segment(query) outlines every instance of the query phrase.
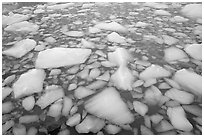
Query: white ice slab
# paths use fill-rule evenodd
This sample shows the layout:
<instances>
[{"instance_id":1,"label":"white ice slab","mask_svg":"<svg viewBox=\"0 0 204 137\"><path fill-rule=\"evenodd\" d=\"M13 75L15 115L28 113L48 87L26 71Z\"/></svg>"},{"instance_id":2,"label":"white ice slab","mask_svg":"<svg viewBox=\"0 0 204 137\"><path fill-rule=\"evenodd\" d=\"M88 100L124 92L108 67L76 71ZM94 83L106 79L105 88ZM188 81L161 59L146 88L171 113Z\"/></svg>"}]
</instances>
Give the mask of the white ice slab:
<instances>
[{"instance_id":1,"label":"white ice slab","mask_svg":"<svg viewBox=\"0 0 204 137\"><path fill-rule=\"evenodd\" d=\"M102 23L104 22L100 23L99 23L94 26L96 28L104 30L116 31L117 32L127 33L128 32L127 28L126 28L120 24L116 22L106 23Z\"/></svg>"},{"instance_id":2,"label":"white ice slab","mask_svg":"<svg viewBox=\"0 0 204 137\"><path fill-rule=\"evenodd\" d=\"M120 36L118 33L114 32L110 33L112 34L107 35L107 40L111 42L118 43L122 43L120 44L125 43L126 43L125 37Z\"/></svg>"}]
</instances>

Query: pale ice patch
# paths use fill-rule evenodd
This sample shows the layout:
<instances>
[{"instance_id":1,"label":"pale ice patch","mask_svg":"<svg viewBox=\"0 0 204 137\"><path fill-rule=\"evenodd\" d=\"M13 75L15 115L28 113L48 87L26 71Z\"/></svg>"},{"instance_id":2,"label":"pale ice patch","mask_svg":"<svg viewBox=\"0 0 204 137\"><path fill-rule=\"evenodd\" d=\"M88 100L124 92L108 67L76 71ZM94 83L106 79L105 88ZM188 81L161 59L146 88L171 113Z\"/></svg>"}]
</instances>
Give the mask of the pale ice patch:
<instances>
[{"instance_id":1,"label":"pale ice patch","mask_svg":"<svg viewBox=\"0 0 204 137\"><path fill-rule=\"evenodd\" d=\"M23 115L25 116L21 116L19 119L19 123L25 123L26 124L34 122L38 122L39 120L39 116L37 115Z\"/></svg>"},{"instance_id":2,"label":"pale ice patch","mask_svg":"<svg viewBox=\"0 0 204 137\"><path fill-rule=\"evenodd\" d=\"M195 19L202 18L202 4L187 4L189 5L185 5L181 10L181 12L183 15L192 19Z\"/></svg>"},{"instance_id":3,"label":"pale ice patch","mask_svg":"<svg viewBox=\"0 0 204 137\"><path fill-rule=\"evenodd\" d=\"M103 23L99 23L94 26L96 28L104 30L116 31L117 32L127 33L128 31L129 30L120 24L116 22L107 23L101 22Z\"/></svg>"},{"instance_id":4,"label":"pale ice patch","mask_svg":"<svg viewBox=\"0 0 204 137\"><path fill-rule=\"evenodd\" d=\"M175 100L182 104L189 104L193 102L194 100L194 95L191 94L187 92L183 91L173 88L169 90L165 93L165 97L166 96L172 99L173 100Z\"/></svg>"},{"instance_id":5,"label":"pale ice patch","mask_svg":"<svg viewBox=\"0 0 204 137\"><path fill-rule=\"evenodd\" d=\"M193 127L186 117L186 115L182 107L180 106L176 107L170 108L167 109L167 114L173 126L177 129L184 131L190 131L194 128Z\"/></svg>"},{"instance_id":6,"label":"pale ice patch","mask_svg":"<svg viewBox=\"0 0 204 137\"><path fill-rule=\"evenodd\" d=\"M145 104L141 102L137 101L133 101L133 104L135 112L136 112L142 116L144 116L148 111L148 106Z\"/></svg>"},{"instance_id":7,"label":"pale ice patch","mask_svg":"<svg viewBox=\"0 0 204 137\"><path fill-rule=\"evenodd\" d=\"M173 78L174 82L175 80L184 90L194 93L192 94L201 95L202 93L202 76L190 71L185 69L180 69L182 70L178 70L175 74Z\"/></svg>"},{"instance_id":8,"label":"pale ice patch","mask_svg":"<svg viewBox=\"0 0 204 137\"><path fill-rule=\"evenodd\" d=\"M2 90L2 101L8 96L12 93L13 89L9 87L3 87Z\"/></svg>"},{"instance_id":9,"label":"pale ice patch","mask_svg":"<svg viewBox=\"0 0 204 137\"><path fill-rule=\"evenodd\" d=\"M154 11L155 16L156 15L168 16L172 15L167 11L163 10L158 10Z\"/></svg>"},{"instance_id":10,"label":"pale ice patch","mask_svg":"<svg viewBox=\"0 0 204 137\"><path fill-rule=\"evenodd\" d=\"M78 113L74 114L73 116L69 117L66 123L66 125L70 126L71 127L72 127L79 124L81 119L81 115Z\"/></svg>"},{"instance_id":11,"label":"pale ice patch","mask_svg":"<svg viewBox=\"0 0 204 137\"><path fill-rule=\"evenodd\" d=\"M160 3L154 2L147 2L143 4L143 6L152 7L152 8L161 9L167 9L168 7L168 5Z\"/></svg>"},{"instance_id":12,"label":"pale ice patch","mask_svg":"<svg viewBox=\"0 0 204 137\"><path fill-rule=\"evenodd\" d=\"M14 46L8 49L3 51L2 54L10 56L17 58L20 58L25 55L33 49L34 49L36 45L36 41L32 39L26 39L22 40L14 44Z\"/></svg>"},{"instance_id":13,"label":"pale ice patch","mask_svg":"<svg viewBox=\"0 0 204 137\"><path fill-rule=\"evenodd\" d=\"M57 4L48 6L47 9L54 10L59 10L67 8L74 5L74 3L66 3L64 4Z\"/></svg>"},{"instance_id":14,"label":"pale ice patch","mask_svg":"<svg viewBox=\"0 0 204 137\"><path fill-rule=\"evenodd\" d=\"M23 33L36 32L39 28L39 26L35 24L25 21L21 22L20 22L12 24L6 27L4 30L7 31L22 32Z\"/></svg>"},{"instance_id":15,"label":"pale ice patch","mask_svg":"<svg viewBox=\"0 0 204 137\"><path fill-rule=\"evenodd\" d=\"M107 88L102 91L96 95L85 102L85 109L90 113L97 116L98 117L106 119L114 123L119 125L122 124L132 123L134 121L134 117L133 115L129 110L126 104L124 103L119 94L118 91L111 87L112 88Z\"/></svg>"},{"instance_id":16,"label":"pale ice patch","mask_svg":"<svg viewBox=\"0 0 204 137\"><path fill-rule=\"evenodd\" d=\"M84 35L85 34L81 31L71 31L63 32L62 30L62 33L70 37L83 37Z\"/></svg>"},{"instance_id":17,"label":"pale ice patch","mask_svg":"<svg viewBox=\"0 0 204 137\"><path fill-rule=\"evenodd\" d=\"M168 45L172 45L178 43L179 41L179 40L171 36L167 35L162 35L162 37L164 41L164 43Z\"/></svg>"},{"instance_id":18,"label":"pale ice patch","mask_svg":"<svg viewBox=\"0 0 204 137\"><path fill-rule=\"evenodd\" d=\"M174 129L174 127L166 120L162 120L155 128L156 131L159 132L163 132L168 131Z\"/></svg>"},{"instance_id":19,"label":"pale ice patch","mask_svg":"<svg viewBox=\"0 0 204 137\"><path fill-rule=\"evenodd\" d=\"M60 116L61 115L62 105L62 100L60 100L51 105L47 113L48 116L55 117L55 118Z\"/></svg>"},{"instance_id":20,"label":"pale ice patch","mask_svg":"<svg viewBox=\"0 0 204 137\"><path fill-rule=\"evenodd\" d=\"M97 33L101 32L101 29L93 27L89 27L89 33L94 33L92 34Z\"/></svg>"},{"instance_id":21,"label":"pale ice patch","mask_svg":"<svg viewBox=\"0 0 204 137\"><path fill-rule=\"evenodd\" d=\"M74 95L77 99L81 99L90 95L94 94L96 92L92 90L81 86L79 87L74 91Z\"/></svg>"},{"instance_id":22,"label":"pale ice patch","mask_svg":"<svg viewBox=\"0 0 204 137\"><path fill-rule=\"evenodd\" d=\"M162 67L158 65L153 64L140 73L139 77L141 78L139 79L146 80L154 78L157 78L168 77L172 74L171 73Z\"/></svg>"},{"instance_id":23,"label":"pale ice patch","mask_svg":"<svg viewBox=\"0 0 204 137\"><path fill-rule=\"evenodd\" d=\"M69 113L73 105L73 102L71 98L66 96L63 98L63 102L62 115L64 116L68 116Z\"/></svg>"},{"instance_id":24,"label":"pale ice patch","mask_svg":"<svg viewBox=\"0 0 204 137\"><path fill-rule=\"evenodd\" d=\"M184 51L194 59L198 60L202 60L202 45L200 44L190 44L192 45L187 45L184 50L186 50Z\"/></svg>"},{"instance_id":25,"label":"pale ice patch","mask_svg":"<svg viewBox=\"0 0 204 137\"><path fill-rule=\"evenodd\" d=\"M43 83L46 76L45 72L43 71L45 70L39 69L32 69L27 72L21 75L17 81L13 84L14 97L16 98L20 98L24 96L30 95L36 93L42 92L43 88Z\"/></svg>"},{"instance_id":26,"label":"pale ice patch","mask_svg":"<svg viewBox=\"0 0 204 137\"><path fill-rule=\"evenodd\" d=\"M118 33L114 32L110 33L112 34L107 35L107 40L111 42L120 43L126 43L125 37L120 36Z\"/></svg>"},{"instance_id":27,"label":"pale ice patch","mask_svg":"<svg viewBox=\"0 0 204 137\"><path fill-rule=\"evenodd\" d=\"M37 57L36 62L35 64L36 68L56 68L64 66L70 66L83 63L85 62L91 53L92 51L89 49L70 48L69 48L51 48L53 49L48 49L40 52Z\"/></svg>"},{"instance_id":28,"label":"pale ice patch","mask_svg":"<svg viewBox=\"0 0 204 137\"><path fill-rule=\"evenodd\" d=\"M50 105L51 104L59 99L60 99L64 97L64 92L62 88L56 87L52 89L47 89L43 95L37 100L36 105L37 105L43 109Z\"/></svg>"},{"instance_id":29,"label":"pale ice patch","mask_svg":"<svg viewBox=\"0 0 204 137\"><path fill-rule=\"evenodd\" d=\"M181 16L175 16L169 20L172 22L176 22L177 23L182 22L186 22L190 19L185 18Z\"/></svg>"},{"instance_id":30,"label":"pale ice patch","mask_svg":"<svg viewBox=\"0 0 204 137\"><path fill-rule=\"evenodd\" d=\"M31 17L30 16L21 14L11 14L8 16L3 15L2 18L2 25L9 25L23 21L27 20Z\"/></svg>"},{"instance_id":31,"label":"pale ice patch","mask_svg":"<svg viewBox=\"0 0 204 137\"><path fill-rule=\"evenodd\" d=\"M25 110L29 111L32 110L35 104L35 98L32 96L28 96L30 97L26 97L24 100L23 98L22 105L23 106Z\"/></svg>"},{"instance_id":32,"label":"pale ice patch","mask_svg":"<svg viewBox=\"0 0 204 137\"><path fill-rule=\"evenodd\" d=\"M164 59L169 63L173 63L177 61L188 62L189 60L189 59L186 53L182 50L178 48L174 47L171 47L164 50Z\"/></svg>"},{"instance_id":33,"label":"pale ice patch","mask_svg":"<svg viewBox=\"0 0 204 137\"><path fill-rule=\"evenodd\" d=\"M107 71L102 75L101 75L95 79L99 80L108 81L109 81L110 77L110 73L111 72Z\"/></svg>"},{"instance_id":34,"label":"pale ice patch","mask_svg":"<svg viewBox=\"0 0 204 137\"><path fill-rule=\"evenodd\" d=\"M79 133L87 133L91 132L96 133L102 129L105 125L105 121L94 116L90 115L88 115L80 124L75 127L76 131Z\"/></svg>"},{"instance_id":35,"label":"pale ice patch","mask_svg":"<svg viewBox=\"0 0 204 137\"><path fill-rule=\"evenodd\" d=\"M112 134L112 135L116 134L121 131L121 128L119 126L111 124L109 124L105 126L105 129L108 134Z\"/></svg>"},{"instance_id":36,"label":"pale ice patch","mask_svg":"<svg viewBox=\"0 0 204 137\"><path fill-rule=\"evenodd\" d=\"M97 68L92 68L94 69L90 70L89 77L90 78L94 79L98 77L100 75L101 71Z\"/></svg>"},{"instance_id":37,"label":"pale ice patch","mask_svg":"<svg viewBox=\"0 0 204 137\"><path fill-rule=\"evenodd\" d=\"M145 27L150 25L151 24L147 23L139 21L139 23L138 21L135 25L135 27Z\"/></svg>"}]
</instances>

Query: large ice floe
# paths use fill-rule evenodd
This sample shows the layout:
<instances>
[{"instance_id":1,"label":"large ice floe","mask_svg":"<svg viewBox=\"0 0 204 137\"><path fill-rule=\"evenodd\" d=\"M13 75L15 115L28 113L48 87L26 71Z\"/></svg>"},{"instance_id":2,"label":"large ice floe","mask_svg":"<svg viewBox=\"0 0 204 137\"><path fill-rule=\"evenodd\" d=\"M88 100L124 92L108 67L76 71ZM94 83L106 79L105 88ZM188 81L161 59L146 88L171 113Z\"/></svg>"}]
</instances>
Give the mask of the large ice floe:
<instances>
[{"instance_id":1,"label":"large ice floe","mask_svg":"<svg viewBox=\"0 0 204 137\"><path fill-rule=\"evenodd\" d=\"M200 44L190 44L192 45L187 45L184 50L186 50L184 51L194 59L198 60L202 60L202 45Z\"/></svg>"},{"instance_id":2,"label":"large ice floe","mask_svg":"<svg viewBox=\"0 0 204 137\"><path fill-rule=\"evenodd\" d=\"M202 76L197 74L198 73L192 72L191 71L184 69L180 69L182 70L178 70L175 74L173 78L173 80L177 82L183 89L192 93L196 95L201 95L202 93Z\"/></svg>"},{"instance_id":3,"label":"large ice floe","mask_svg":"<svg viewBox=\"0 0 204 137\"><path fill-rule=\"evenodd\" d=\"M182 50L178 48L174 47L171 47L164 50L164 57L165 61L167 61L169 63L176 63L177 61L188 62L189 60L189 59L186 53Z\"/></svg>"},{"instance_id":4,"label":"large ice floe","mask_svg":"<svg viewBox=\"0 0 204 137\"><path fill-rule=\"evenodd\" d=\"M140 73L139 78L140 76L140 79L144 80L153 79L151 78L156 78L169 77L171 74L169 71L158 65L153 64Z\"/></svg>"},{"instance_id":5,"label":"large ice floe","mask_svg":"<svg viewBox=\"0 0 204 137\"><path fill-rule=\"evenodd\" d=\"M35 32L39 29L39 26L35 24L25 21L21 22L20 22L12 24L8 26L4 29L5 31L20 32L24 33Z\"/></svg>"},{"instance_id":6,"label":"large ice floe","mask_svg":"<svg viewBox=\"0 0 204 137\"><path fill-rule=\"evenodd\" d=\"M116 89L112 87L105 89L96 95L85 102L85 108L87 111L88 112L100 118L102 118L110 121L116 124L121 125L131 123L134 121L134 117L132 113L129 110L126 104L125 104L120 96L120 95Z\"/></svg>"},{"instance_id":7,"label":"large ice floe","mask_svg":"<svg viewBox=\"0 0 204 137\"><path fill-rule=\"evenodd\" d=\"M181 10L181 12L183 15L192 19L200 19L198 18L202 19L202 4L187 4L189 5L185 5Z\"/></svg>"},{"instance_id":8,"label":"large ice floe","mask_svg":"<svg viewBox=\"0 0 204 137\"><path fill-rule=\"evenodd\" d=\"M173 126L177 129L184 131L190 131L194 128L193 127L186 117L186 116L185 112L181 106L177 106L179 107L168 108L167 110L167 114Z\"/></svg>"},{"instance_id":9,"label":"large ice floe","mask_svg":"<svg viewBox=\"0 0 204 137\"><path fill-rule=\"evenodd\" d=\"M17 81L13 84L14 97L17 98L18 98L29 95L36 93L42 92L44 79L45 79L46 75L44 71L45 70L39 69L33 69L21 75Z\"/></svg>"},{"instance_id":10,"label":"large ice floe","mask_svg":"<svg viewBox=\"0 0 204 137\"><path fill-rule=\"evenodd\" d=\"M8 16L3 15L2 18L2 25L9 25L23 21L27 20L31 17L30 16L21 14L11 14Z\"/></svg>"},{"instance_id":11,"label":"large ice floe","mask_svg":"<svg viewBox=\"0 0 204 137\"><path fill-rule=\"evenodd\" d=\"M125 33L129 32L127 31L129 30L120 24L116 22L105 23L103 22L101 23L99 23L94 26L96 28L104 30L107 30L119 32Z\"/></svg>"},{"instance_id":12,"label":"large ice floe","mask_svg":"<svg viewBox=\"0 0 204 137\"><path fill-rule=\"evenodd\" d=\"M125 90L132 90L132 86L134 79L134 77L131 71L127 66L127 64L130 60L131 62L131 56L127 50L123 48L117 48L114 52L108 53L108 57L109 61L115 64L120 67L116 70L116 71L111 77L110 79L114 84L117 88Z\"/></svg>"},{"instance_id":13,"label":"large ice floe","mask_svg":"<svg viewBox=\"0 0 204 137\"><path fill-rule=\"evenodd\" d=\"M20 58L26 54L30 51L35 48L36 44L35 40L31 39L25 39L23 40L22 40L14 44L14 46L2 52L2 54L9 55L7 56L12 56L16 58Z\"/></svg>"},{"instance_id":14,"label":"large ice floe","mask_svg":"<svg viewBox=\"0 0 204 137\"><path fill-rule=\"evenodd\" d=\"M70 48L51 48L53 49L48 49L40 52L36 60L35 67L38 68L56 68L64 66L70 66L83 63L85 62L91 53L92 51L89 49Z\"/></svg>"}]
</instances>

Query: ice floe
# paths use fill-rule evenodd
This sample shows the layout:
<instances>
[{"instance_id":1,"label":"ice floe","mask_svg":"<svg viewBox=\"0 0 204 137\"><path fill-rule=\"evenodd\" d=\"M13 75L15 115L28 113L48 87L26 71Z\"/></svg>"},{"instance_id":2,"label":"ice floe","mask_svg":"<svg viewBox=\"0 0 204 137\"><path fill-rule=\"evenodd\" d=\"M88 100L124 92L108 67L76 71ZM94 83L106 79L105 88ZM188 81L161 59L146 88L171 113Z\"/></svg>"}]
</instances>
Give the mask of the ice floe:
<instances>
[{"instance_id":1,"label":"ice floe","mask_svg":"<svg viewBox=\"0 0 204 137\"><path fill-rule=\"evenodd\" d=\"M178 23L182 22L186 22L190 19L185 18L181 16L175 16L169 20L172 22Z\"/></svg>"},{"instance_id":2,"label":"ice floe","mask_svg":"<svg viewBox=\"0 0 204 137\"><path fill-rule=\"evenodd\" d=\"M96 133L102 129L105 125L105 124L104 120L103 120L91 115L88 115L80 124L75 127L75 129L76 129L78 133L87 133L91 132Z\"/></svg>"},{"instance_id":3,"label":"ice floe","mask_svg":"<svg viewBox=\"0 0 204 137\"><path fill-rule=\"evenodd\" d=\"M74 3L66 3L64 4L57 4L48 6L47 9L54 10L59 10L67 8L74 5Z\"/></svg>"},{"instance_id":4,"label":"ice floe","mask_svg":"<svg viewBox=\"0 0 204 137\"><path fill-rule=\"evenodd\" d=\"M127 33L128 31L129 30L120 24L116 22L105 23L101 22L103 23L99 23L94 26L96 28L104 30L108 30L118 32Z\"/></svg>"},{"instance_id":5,"label":"ice floe","mask_svg":"<svg viewBox=\"0 0 204 137\"><path fill-rule=\"evenodd\" d=\"M24 33L35 32L39 29L39 26L35 24L25 21L21 22L20 22L12 24L8 26L4 29L5 31L20 32Z\"/></svg>"},{"instance_id":6,"label":"ice floe","mask_svg":"<svg viewBox=\"0 0 204 137\"><path fill-rule=\"evenodd\" d=\"M188 62L189 60L189 59L186 53L182 50L178 48L175 47L171 47L164 50L164 57L165 61L167 61L169 63L175 63L177 61Z\"/></svg>"},{"instance_id":7,"label":"ice floe","mask_svg":"<svg viewBox=\"0 0 204 137\"><path fill-rule=\"evenodd\" d=\"M59 99L63 98L64 97L64 93L63 89L59 87L56 87L52 89L47 89L43 95L37 100L36 105L37 105L43 109L50 105L51 104Z\"/></svg>"},{"instance_id":8,"label":"ice floe","mask_svg":"<svg viewBox=\"0 0 204 137\"><path fill-rule=\"evenodd\" d=\"M84 35L85 34L81 31L71 31L63 32L62 30L62 33L70 37L83 37Z\"/></svg>"},{"instance_id":9,"label":"ice floe","mask_svg":"<svg viewBox=\"0 0 204 137\"><path fill-rule=\"evenodd\" d=\"M14 126L12 131L14 135L26 135L26 127L24 125L20 124L16 125L15 128Z\"/></svg>"},{"instance_id":10,"label":"ice floe","mask_svg":"<svg viewBox=\"0 0 204 137\"><path fill-rule=\"evenodd\" d=\"M39 53L35 64L36 68L56 68L64 66L70 66L83 63L85 62L91 53L92 51L89 49L70 48L51 48L53 49L49 49L42 51Z\"/></svg>"},{"instance_id":11,"label":"ice floe","mask_svg":"<svg viewBox=\"0 0 204 137\"><path fill-rule=\"evenodd\" d=\"M126 124L130 123L134 121L133 115L128 109L128 108L121 98L119 93L118 92L118 91L111 87L112 88L107 88L93 97L89 99L89 100L85 102L85 109L90 113L97 116L98 117L106 119L116 124Z\"/></svg>"},{"instance_id":12,"label":"ice floe","mask_svg":"<svg viewBox=\"0 0 204 137\"><path fill-rule=\"evenodd\" d=\"M64 116L68 116L69 113L73 105L73 102L71 98L66 96L63 98L63 102L62 115Z\"/></svg>"},{"instance_id":13,"label":"ice floe","mask_svg":"<svg viewBox=\"0 0 204 137\"><path fill-rule=\"evenodd\" d=\"M200 44L190 44L192 45L187 45L184 50L186 50L184 51L194 59L198 60L202 60L202 45Z\"/></svg>"},{"instance_id":14,"label":"ice floe","mask_svg":"<svg viewBox=\"0 0 204 137\"><path fill-rule=\"evenodd\" d=\"M146 80L154 78L157 78L168 77L172 74L171 73L162 67L158 65L153 64L140 73L139 77L141 78L139 79Z\"/></svg>"},{"instance_id":15,"label":"ice floe","mask_svg":"<svg viewBox=\"0 0 204 137\"><path fill-rule=\"evenodd\" d=\"M39 118L39 116L37 115L23 115L25 116L21 116L19 119L19 123L26 123L26 124L34 122L38 122Z\"/></svg>"},{"instance_id":16,"label":"ice floe","mask_svg":"<svg viewBox=\"0 0 204 137\"><path fill-rule=\"evenodd\" d=\"M48 116L55 117L56 118L60 116L61 115L62 105L62 100L58 100L58 101L51 105L47 113Z\"/></svg>"},{"instance_id":17,"label":"ice floe","mask_svg":"<svg viewBox=\"0 0 204 137\"><path fill-rule=\"evenodd\" d=\"M181 12L183 15L192 19L195 19L202 18L202 4L188 4L184 6L181 10Z\"/></svg>"},{"instance_id":18,"label":"ice floe","mask_svg":"<svg viewBox=\"0 0 204 137\"><path fill-rule=\"evenodd\" d=\"M114 32L110 33L112 34L107 35L107 37L108 41L118 43L126 43L125 38L125 37L120 36L118 33Z\"/></svg>"},{"instance_id":19,"label":"ice floe","mask_svg":"<svg viewBox=\"0 0 204 137\"><path fill-rule=\"evenodd\" d=\"M8 49L3 51L2 54L10 56L17 58L20 58L25 55L29 52L35 48L36 44L35 40L31 39L26 39L22 40L14 44L14 46Z\"/></svg>"},{"instance_id":20,"label":"ice floe","mask_svg":"<svg viewBox=\"0 0 204 137\"><path fill-rule=\"evenodd\" d=\"M3 87L2 90L2 101L8 96L12 93L13 89L9 87Z\"/></svg>"},{"instance_id":21,"label":"ice floe","mask_svg":"<svg viewBox=\"0 0 204 137\"><path fill-rule=\"evenodd\" d=\"M12 102L11 101L7 101L9 102L2 103L2 114L10 113L14 108L14 106Z\"/></svg>"},{"instance_id":22,"label":"ice floe","mask_svg":"<svg viewBox=\"0 0 204 137\"><path fill-rule=\"evenodd\" d=\"M193 127L186 117L186 115L182 107L180 106L176 107L170 108L167 109L167 114L173 126L177 129L184 131L190 131L194 128Z\"/></svg>"},{"instance_id":23,"label":"ice floe","mask_svg":"<svg viewBox=\"0 0 204 137\"><path fill-rule=\"evenodd\" d=\"M70 126L71 127L72 127L79 124L81 119L81 115L78 113L74 114L73 116L69 117L66 123L66 125Z\"/></svg>"},{"instance_id":24,"label":"ice floe","mask_svg":"<svg viewBox=\"0 0 204 137\"><path fill-rule=\"evenodd\" d=\"M184 90L191 92L196 95L201 95L202 93L202 76L195 73L185 69L180 69L182 70L178 70L175 74L173 78L173 80L177 82Z\"/></svg>"},{"instance_id":25,"label":"ice floe","mask_svg":"<svg viewBox=\"0 0 204 137\"><path fill-rule=\"evenodd\" d=\"M137 101L133 101L134 110L139 114L142 116L144 116L148 111L148 106L145 104L141 102Z\"/></svg>"},{"instance_id":26,"label":"ice floe","mask_svg":"<svg viewBox=\"0 0 204 137\"><path fill-rule=\"evenodd\" d=\"M25 110L29 111L32 110L35 104L35 98L32 96L28 96L30 97L26 97L24 100L23 98L22 105L23 106Z\"/></svg>"},{"instance_id":27,"label":"ice floe","mask_svg":"<svg viewBox=\"0 0 204 137\"><path fill-rule=\"evenodd\" d=\"M42 92L44 79L45 79L46 75L44 71L45 70L39 69L32 69L27 72L21 75L17 81L13 84L14 97L17 98L18 98L29 95L36 93Z\"/></svg>"},{"instance_id":28,"label":"ice floe","mask_svg":"<svg viewBox=\"0 0 204 137\"><path fill-rule=\"evenodd\" d=\"M163 132L168 131L174 129L174 127L166 120L162 120L155 128L156 131L159 132Z\"/></svg>"},{"instance_id":29,"label":"ice floe","mask_svg":"<svg viewBox=\"0 0 204 137\"><path fill-rule=\"evenodd\" d=\"M20 22L28 20L30 17L31 16L20 14L11 14L8 16L3 15L2 18L2 25L9 25Z\"/></svg>"},{"instance_id":30,"label":"ice floe","mask_svg":"<svg viewBox=\"0 0 204 137\"><path fill-rule=\"evenodd\" d=\"M155 10L154 13L156 15L169 16L171 15L168 11L162 10Z\"/></svg>"},{"instance_id":31,"label":"ice floe","mask_svg":"<svg viewBox=\"0 0 204 137\"><path fill-rule=\"evenodd\" d=\"M81 86L79 87L74 91L74 95L77 99L81 99L95 93L95 91L89 89Z\"/></svg>"},{"instance_id":32,"label":"ice floe","mask_svg":"<svg viewBox=\"0 0 204 137\"><path fill-rule=\"evenodd\" d=\"M143 6L152 7L152 8L161 9L167 9L168 7L168 5L161 3L151 2L147 2L143 4Z\"/></svg>"},{"instance_id":33,"label":"ice floe","mask_svg":"<svg viewBox=\"0 0 204 137\"><path fill-rule=\"evenodd\" d=\"M177 44L175 43L179 42L179 40L171 36L167 35L162 35L162 37L164 41L165 44L170 45Z\"/></svg>"},{"instance_id":34,"label":"ice floe","mask_svg":"<svg viewBox=\"0 0 204 137\"><path fill-rule=\"evenodd\" d=\"M167 91L166 90L165 96L166 96L172 99L173 100L175 100L182 104L189 104L193 102L194 100L194 95L191 94L187 92L183 91L173 88L171 89Z\"/></svg>"},{"instance_id":35,"label":"ice floe","mask_svg":"<svg viewBox=\"0 0 204 137\"><path fill-rule=\"evenodd\" d=\"M106 132L113 135L116 134L121 131L121 128L119 126L111 124L109 124L105 126L105 128Z\"/></svg>"}]
</instances>

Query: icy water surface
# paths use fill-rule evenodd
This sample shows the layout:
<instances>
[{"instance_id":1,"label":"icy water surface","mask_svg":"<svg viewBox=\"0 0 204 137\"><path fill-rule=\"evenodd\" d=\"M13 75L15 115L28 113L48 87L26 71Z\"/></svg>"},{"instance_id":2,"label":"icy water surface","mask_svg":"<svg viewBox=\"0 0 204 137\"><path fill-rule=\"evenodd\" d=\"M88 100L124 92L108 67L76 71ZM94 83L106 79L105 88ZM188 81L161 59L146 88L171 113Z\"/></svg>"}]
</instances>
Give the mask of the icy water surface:
<instances>
[{"instance_id":1,"label":"icy water surface","mask_svg":"<svg viewBox=\"0 0 204 137\"><path fill-rule=\"evenodd\" d=\"M132 3L128 2L120 3L79 3L8 3L2 4L2 101L2 134L29 134L52 135L69 134L74 135L99 134L133 135L138 134L143 135L150 134L161 135L165 134L170 135L174 134L202 135L202 22L201 3Z\"/></svg>"}]
</instances>

